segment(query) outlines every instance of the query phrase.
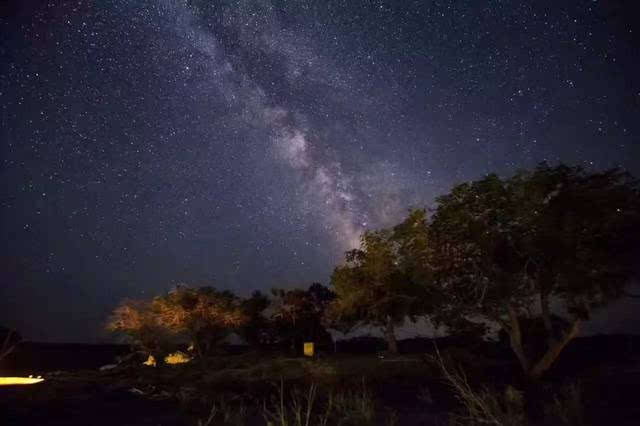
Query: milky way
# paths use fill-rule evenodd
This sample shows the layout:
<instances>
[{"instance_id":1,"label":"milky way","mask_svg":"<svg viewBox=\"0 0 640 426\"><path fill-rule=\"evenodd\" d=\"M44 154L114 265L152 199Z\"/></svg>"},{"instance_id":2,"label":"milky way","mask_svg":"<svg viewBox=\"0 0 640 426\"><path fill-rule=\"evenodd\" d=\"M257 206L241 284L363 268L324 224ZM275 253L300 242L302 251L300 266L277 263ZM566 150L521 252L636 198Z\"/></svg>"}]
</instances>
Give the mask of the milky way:
<instances>
[{"instance_id":1,"label":"milky way","mask_svg":"<svg viewBox=\"0 0 640 426\"><path fill-rule=\"evenodd\" d=\"M300 197L300 203L319 212L326 231L336 240L338 248L345 250L358 247L360 236L367 222L358 219L367 217L366 213L358 213L354 194L350 189L350 180L342 172L340 163L325 164L313 157L311 142L307 134L310 130L301 125L300 121L306 121L304 115L296 114L285 107L273 103L260 85L244 73L236 69L226 58L215 37L198 27L197 18L187 6L164 1L164 13L176 18L174 29L185 38L187 48L192 47L204 53L210 61L213 72L208 76L230 104L237 105L242 111L241 115L245 126L261 126L274 147L275 155L293 169L299 172L302 178L303 193ZM261 15L247 3L237 7L243 13L238 21L232 20L223 25L239 28L242 34L248 25L252 26L252 33L244 36L253 49L269 54L274 51L282 54L284 61L284 73L290 79L296 80L301 78L301 62L306 61L307 65L313 66L313 61L318 57L307 47L302 55L295 46L301 42L285 38L276 39L276 34L282 37L283 31L276 18ZM254 22L259 17L266 21L266 25ZM282 50L281 46L290 47ZM208 95L215 96L215 92Z\"/></svg>"},{"instance_id":2,"label":"milky way","mask_svg":"<svg viewBox=\"0 0 640 426\"><path fill-rule=\"evenodd\" d=\"M215 285L245 294L252 290L324 282L346 249L356 247L362 231L395 224L409 208L427 206L454 184L493 172L504 174L544 161L577 164L596 169L619 166L640 174L640 104L638 34L631 2L485 1L364 2L354 1L115 1L15 2L3 7L0 82L2 158L2 274L0 320L37 339L97 340L106 314L120 298L153 296L180 282Z\"/></svg>"}]
</instances>

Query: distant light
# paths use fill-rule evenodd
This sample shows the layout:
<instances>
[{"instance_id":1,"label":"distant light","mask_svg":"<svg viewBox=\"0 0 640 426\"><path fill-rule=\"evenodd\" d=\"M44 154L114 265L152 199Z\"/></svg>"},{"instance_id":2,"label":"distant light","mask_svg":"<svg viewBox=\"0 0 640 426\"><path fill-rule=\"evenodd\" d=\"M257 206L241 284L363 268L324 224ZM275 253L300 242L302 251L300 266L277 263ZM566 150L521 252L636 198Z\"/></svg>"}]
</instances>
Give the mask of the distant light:
<instances>
[{"instance_id":1,"label":"distant light","mask_svg":"<svg viewBox=\"0 0 640 426\"><path fill-rule=\"evenodd\" d=\"M192 358L188 355L180 351L175 352L168 355L164 358L165 363L170 365L175 364L180 364L190 362Z\"/></svg>"},{"instance_id":2,"label":"distant light","mask_svg":"<svg viewBox=\"0 0 640 426\"><path fill-rule=\"evenodd\" d=\"M149 366L156 367L156 361L154 356L153 355L149 355L148 358L143 364Z\"/></svg>"},{"instance_id":3,"label":"distant light","mask_svg":"<svg viewBox=\"0 0 640 426\"><path fill-rule=\"evenodd\" d=\"M35 378L31 377L0 377L0 386L17 385L26 385L38 383L45 380L39 376Z\"/></svg>"},{"instance_id":4,"label":"distant light","mask_svg":"<svg viewBox=\"0 0 640 426\"><path fill-rule=\"evenodd\" d=\"M313 357L314 355L314 343L312 342L304 342L303 347L303 351L305 356L309 357Z\"/></svg>"}]
</instances>

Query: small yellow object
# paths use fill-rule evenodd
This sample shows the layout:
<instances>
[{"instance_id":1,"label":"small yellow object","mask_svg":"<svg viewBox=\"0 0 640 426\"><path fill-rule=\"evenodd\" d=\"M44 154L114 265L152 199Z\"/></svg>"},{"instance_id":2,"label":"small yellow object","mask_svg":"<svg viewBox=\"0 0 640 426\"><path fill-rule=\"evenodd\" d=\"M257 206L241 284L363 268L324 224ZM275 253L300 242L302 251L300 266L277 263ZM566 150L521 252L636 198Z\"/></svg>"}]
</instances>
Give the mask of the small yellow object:
<instances>
[{"instance_id":1,"label":"small yellow object","mask_svg":"<svg viewBox=\"0 0 640 426\"><path fill-rule=\"evenodd\" d=\"M167 355L164 359L165 363L168 364L180 364L190 362L192 358L188 355L183 352L179 351Z\"/></svg>"},{"instance_id":2,"label":"small yellow object","mask_svg":"<svg viewBox=\"0 0 640 426\"><path fill-rule=\"evenodd\" d=\"M147 361L143 362L144 365L151 366L155 367L156 365L156 361L153 355L149 355Z\"/></svg>"},{"instance_id":3,"label":"small yellow object","mask_svg":"<svg viewBox=\"0 0 640 426\"><path fill-rule=\"evenodd\" d=\"M29 377L0 377L0 386L5 385L23 385L39 383L45 380L39 376L37 378Z\"/></svg>"},{"instance_id":4,"label":"small yellow object","mask_svg":"<svg viewBox=\"0 0 640 426\"><path fill-rule=\"evenodd\" d=\"M305 342L303 347L304 355L308 357L313 357L314 355L314 343L312 342Z\"/></svg>"}]
</instances>

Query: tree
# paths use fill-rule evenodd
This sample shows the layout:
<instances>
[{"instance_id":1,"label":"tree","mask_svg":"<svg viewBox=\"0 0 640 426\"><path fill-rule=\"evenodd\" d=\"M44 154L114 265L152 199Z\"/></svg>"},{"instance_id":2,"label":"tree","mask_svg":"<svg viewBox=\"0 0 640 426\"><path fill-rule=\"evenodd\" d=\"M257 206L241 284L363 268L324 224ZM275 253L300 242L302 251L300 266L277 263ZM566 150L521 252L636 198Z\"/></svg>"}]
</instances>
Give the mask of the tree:
<instances>
[{"instance_id":1,"label":"tree","mask_svg":"<svg viewBox=\"0 0 640 426\"><path fill-rule=\"evenodd\" d=\"M247 320L239 329L239 333L246 341L250 345L255 347L261 344L264 336L269 328L269 324L267 319L264 314L265 310L270 306L270 301L268 297L259 291L255 290L250 297L241 301L241 308Z\"/></svg>"},{"instance_id":2,"label":"tree","mask_svg":"<svg viewBox=\"0 0 640 426\"><path fill-rule=\"evenodd\" d=\"M273 304L272 323L277 333L284 341L288 341L294 351L300 347L303 341L313 341L321 345L331 341L331 336L326 330L323 324L324 313L331 301L336 296L329 289L318 283L314 283L307 290L297 289L286 290L273 288L272 293L275 299Z\"/></svg>"},{"instance_id":3,"label":"tree","mask_svg":"<svg viewBox=\"0 0 640 426\"><path fill-rule=\"evenodd\" d=\"M352 315L348 315L348 313L343 310L341 310L339 301L334 299L326 308L323 318L323 324L328 329L334 330L342 334L342 336L346 338L347 334L351 332L359 323L358 319ZM337 339L334 339L334 352L337 352Z\"/></svg>"},{"instance_id":4,"label":"tree","mask_svg":"<svg viewBox=\"0 0 640 426\"><path fill-rule=\"evenodd\" d=\"M126 300L115 309L107 326L109 331L123 332L133 337L135 343L151 354L159 362L169 350L172 340L181 335L188 337L192 342L197 355L202 358L209 353L212 348L231 332L233 328L243 325L248 320L241 308L239 298L229 291L219 291L212 287L205 287L194 289L183 286L179 286L163 296L156 297L151 301L140 301Z\"/></svg>"},{"instance_id":5,"label":"tree","mask_svg":"<svg viewBox=\"0 0 640 426\"><path fill-rule=\"evenodd\" d=\"M521 172L507 180L492 174L477 181L458 185L448 194L437 199L437 207L429 226L434 250L429 261L434 268L434 278L445 302L438 311L439 319L452 325L470 318L481 318L498 323L509 336L511 347L527 377L535 380L548 370L568 343L579 334L581 322L588 319L591 311L623 295L624 286L630 281L633 254L637 247L632 235L639 235L640 209L638 184L627 174L615 169L599 173L588 173L581 169L562 166L552 168L543 164L531 172ZM540 318L547 336L544 349L524 345L522 322L524 318ZM568 318L566 322L553 320L553 309Z\"/></svg>"},{"instance_id":6,"label":"tree","mask_svg":"<svg viewBox=\"0 0 640 426\"><path fill-rule=\"evenodd\" d=\"M155 298L151 303L153 312L161 326L175 334L184 333L190 338L199 357L202 358L206 355L235 328L244 325L248 319L243 311L239 298L229 291L221 291L211 287L203 287L194 289L179 285L176 289L163 296Z\"/></svg>"},{"instance_id":7,"label":"tree","mask_svg":"<svg viewBox=\"0 0 640 426\"><path fill-rule=\"evenodd\" d=\"M361 239L361 248L352 250L346 253L346 263L335 268L331 278L331 283L337 296L333 309L336 317L356 319L362 323L381 327L388 344L388 350L392 353L398 353L395 331L396 327L402 325L407 317L413 321L418 314L422 313L425 307L423 289L412 280L412 273L405 268L406 265L402 257L402 244L398 243L400 235L391 230L366 231Z\"/></svg>"},{"instance_id":8,"label":"tree","mask_svg":"<svg viewBox=\"0 0 640 426\"><path fill-rule=\"evenodd\" d=\"M159 323L157 315L153 312L151 302L126 299L117 306L109 319L106 327L108 331L124 333L132 339L133 347L153 356L157 363L161 363L167 353L169 353L171 346L171 336L168 330Z\"/></svg>"}]
</instances>

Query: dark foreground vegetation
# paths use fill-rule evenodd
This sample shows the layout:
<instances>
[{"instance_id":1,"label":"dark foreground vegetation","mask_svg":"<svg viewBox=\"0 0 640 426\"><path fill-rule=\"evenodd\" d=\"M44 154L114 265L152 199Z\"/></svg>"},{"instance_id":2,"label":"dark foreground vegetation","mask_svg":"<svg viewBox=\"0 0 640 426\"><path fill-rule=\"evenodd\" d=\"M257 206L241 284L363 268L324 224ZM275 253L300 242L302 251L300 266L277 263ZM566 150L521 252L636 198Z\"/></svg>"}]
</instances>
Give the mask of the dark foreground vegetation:
<instances>
[{"instance_id":1,"label":"dark foreground vegetation","mask_svg":"<svg viewBox=\"0 0 640 426\"><path fill-rule=\"evenodd\" d=\"M329 288L315 282L306 289L273 289L269 296L256 291L248 299L212 286L196 288L183 285L150 300L125 300L114 310L106 328L128 339L132 350L98 372L48 373L46 382L27 389L8 390L4 402L15 422L34 424L70 424L69 415L75 412L83 424L319 425L424 425L439 424L482 425L562 425L637 424L639 412L633 401L639 381L637 341L629 337L579 338L581 327L594 310L606 307L611 301L628 296L627 287L637 274L638 240L640 233L640 189L637 181L621 170L589 173L579 168L542 166L505 179L493 175L454 187L450 193L437 198L435 210L411 210L404 221L391 228L364 232L359 249L350 250L333 272ZM397 342L396 328L421 317L450 336L440 341ZM338 344L331 335L345 335L363 325L379 328L384 343L364 340ZM7 337L1 353L6 362L19 354L14 337ZM223 343L232 333L242 339L245 349L234 351ZM317 353L302 357L307 342L313 342ZM174 358L189 362L174 366Z\"/></svg>"},{"instance_id":2,"label":"dark foreground vegetation","mask_svg":"<svg viewBox=\"0 0 640 426\"><path fill-rule=\"evenodd\" d=\"M142 359L131 358L112 369L98 370L104 361L128 354L128 347L110 346L20 344L4 365L13 374L25 374L36 371L47 379L41 384L19 387L0 387L0 409L4 425L196 425L267 425L269 421L275 425L448 425L452 420L460 424L635 425L640 414L636 401L637 389L640 378L640 338L632 336L595 336L575 339L544 378L536 385L537 403L531 407L519 399L528 384L512 380L519 368L502 343L445 338L436 340L418 339L398 341L401 355L383 357L376 350L385 342L374 338L360 338L341 342L340 353L322 352L313 358L296 357L275 351L256 352L244 347L222 347L217 355L208 357L204 362L152 367L141 366ZM448 380L440 359L450 373L464 369L469 387L455 388L459 374ZM70 359L85 362L83 369L71 369ZM37 361L44 353L47 361L38 365L28 365L24 360Z\"/></svg>"}]
</instances>

